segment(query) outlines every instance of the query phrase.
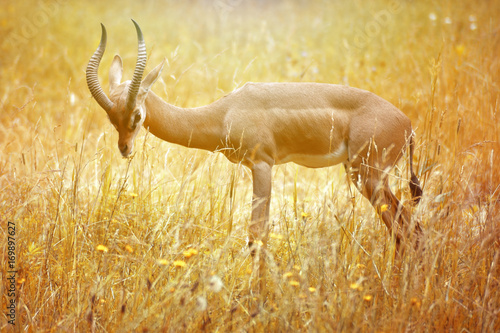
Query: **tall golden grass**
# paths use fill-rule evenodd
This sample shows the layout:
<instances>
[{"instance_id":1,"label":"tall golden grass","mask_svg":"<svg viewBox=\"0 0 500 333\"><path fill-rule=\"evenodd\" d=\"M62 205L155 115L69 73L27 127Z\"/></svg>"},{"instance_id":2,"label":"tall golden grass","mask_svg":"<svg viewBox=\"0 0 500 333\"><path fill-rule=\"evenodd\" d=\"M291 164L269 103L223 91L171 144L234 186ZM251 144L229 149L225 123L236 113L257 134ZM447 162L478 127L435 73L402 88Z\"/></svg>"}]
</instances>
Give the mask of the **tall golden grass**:
<instances>
[{"instance_id":1,"label":"tall golden grass","mask_svg":"<svg viewBox=\"0 0 500 333\"><path fill-rule=\"evenodd\" d=\"M0 57L0 207L2 228L1 285L1 330L36 331L370 331L424 331L487 332L500 331L500 158L499 105L500 3L496 1L351 1L127 1L77 2L49 0L3 2L0 17L1 50ZM425 227L424 252L407 251L401 258L394 255L394 242L367 201L348 185L342 167L313 170L290 164L275 167L271 213L272 225L264 287L259 296L252 287L258 278L246 246L246 229L250 214L251 182L247 169L229 163L222 155L187 149L162 142L142 130L133 159L120 159L115 131L87 89L83 71L100 38L100 21L108 28L108 48L101 64L101 82L107 90L107 73L113 55L119 52L125 60L125 77L130 79L135 62L137 43L130 17L140 22L148 49L148 69L167 57L168 65L153 90L169 102L181 106L206 105L248 81L314 81L347 84L373 91L396 105L411 118L418 138L415 161L425 196L412 215ZM7 221L16 224L16 326L9 324L6 316L8 260ZM392 181L396 194L409 204L406 162L396 168Z\"/></svg>"}]
</instances>

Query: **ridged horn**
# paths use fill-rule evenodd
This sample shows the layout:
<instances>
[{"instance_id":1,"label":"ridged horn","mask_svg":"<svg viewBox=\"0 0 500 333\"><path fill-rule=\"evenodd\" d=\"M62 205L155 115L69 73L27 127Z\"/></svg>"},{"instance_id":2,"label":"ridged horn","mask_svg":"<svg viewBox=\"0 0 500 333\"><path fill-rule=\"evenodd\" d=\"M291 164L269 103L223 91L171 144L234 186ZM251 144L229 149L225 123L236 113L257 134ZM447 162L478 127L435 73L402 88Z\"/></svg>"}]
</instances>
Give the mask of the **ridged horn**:
<instances>
[{"instance_id":1,"label":"ridged horn","mask_svg":"<svg viewBox=\"0 0 500 333\"><path fill-rule=\"evenodd\" d=\"M135 69L132 80L129 87L129 91L127 97L127 101L126 105L129 110L133 109L135 107L137 94L138 94L143 75L146 65L147 56L146 52L146 48L142 32L137 22L132 19L137 31L138 43L138 55L136 64Z\"/></svg>"},{"instance_id":2,"label":"ridged horn","mask_svg":"<svg viewBox=\"0 0 500 333\"><path fill-rule=\"evenodd\" d=\"M88 64L86 71L86 78L89 89L92 95L101 107L108 113L114 105L105 93L100 85L98 78L98 68L106 47L107 37L106 29L101 22L102 32L100 43L97 49L91 58Z\"/></svg>"}]
</instances>

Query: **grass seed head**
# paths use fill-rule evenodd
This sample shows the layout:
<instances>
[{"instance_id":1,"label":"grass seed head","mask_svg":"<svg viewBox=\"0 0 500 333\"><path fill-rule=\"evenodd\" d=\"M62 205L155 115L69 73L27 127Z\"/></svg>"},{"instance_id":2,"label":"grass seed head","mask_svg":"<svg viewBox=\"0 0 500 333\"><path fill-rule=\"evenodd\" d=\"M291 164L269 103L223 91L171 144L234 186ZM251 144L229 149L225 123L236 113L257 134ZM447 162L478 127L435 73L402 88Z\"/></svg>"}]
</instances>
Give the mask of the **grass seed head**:
<instances>
[{"instance_id":1,"label":"grass seed head","mask_svg":"<svg viewBox=\"0 0 500 333\"><path fill-rule=\"evenodd\" d=\"M221 291L223 287L223 283L221 279L216 275L214 275L210 277L208 281L208 288L212 291L216 293L220 292Z\"/></svg>"},{"instance_id":2,"label":"grass seed head","mask_svg":"<svg viewBox=\"0 0 500 333\"><path fill-rule=\"evenodd\" d=\"M202 296L198 296L196 299L196 307L197 311L204 312L207 308L208 303L206 298Z\"/></svg>"}]
</instances>

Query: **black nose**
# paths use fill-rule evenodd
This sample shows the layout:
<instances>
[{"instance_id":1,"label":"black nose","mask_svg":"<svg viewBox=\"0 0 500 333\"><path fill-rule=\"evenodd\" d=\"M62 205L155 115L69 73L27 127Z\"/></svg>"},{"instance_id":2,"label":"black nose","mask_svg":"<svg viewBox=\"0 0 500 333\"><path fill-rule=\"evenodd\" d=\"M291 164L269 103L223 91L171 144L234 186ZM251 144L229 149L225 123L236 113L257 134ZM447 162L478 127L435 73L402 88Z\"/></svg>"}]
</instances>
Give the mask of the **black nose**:
<instances>
[{"instance_id":1,"label":"black nose","mask_svg":"<svg viewBox=\"0 0 500 333\"><path fill-rule=\"evenodd\" d=\"M122 154L122 155L126 153L128 149L128 145L126 144L124 145L119 148Z\"/></svg>"}]
</instances>

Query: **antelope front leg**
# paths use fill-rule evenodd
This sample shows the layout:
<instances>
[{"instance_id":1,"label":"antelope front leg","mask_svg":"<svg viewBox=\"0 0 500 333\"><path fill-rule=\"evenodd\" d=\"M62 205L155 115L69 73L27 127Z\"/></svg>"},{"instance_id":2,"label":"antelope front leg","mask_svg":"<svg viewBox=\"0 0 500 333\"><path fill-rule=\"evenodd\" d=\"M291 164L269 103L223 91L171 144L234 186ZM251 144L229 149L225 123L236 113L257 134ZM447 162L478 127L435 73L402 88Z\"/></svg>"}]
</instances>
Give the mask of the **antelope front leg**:
<instances>
[{"instance_id":1,"label":"antelope front leg","mask_svg":"<svg viewBox=\"0 0 500 333\"><path fill-rule=\"evenodd\" d=\"M272 166L265 162L260 162L253 165L252 169L253 187L252 212L250 225L249 226L249 245L251 249L255 242L261 241L263 246L266 247L268 234L269 211L272 185ZM252 249L252 255L256 250Z\"/></svg>"}]
</instances>

